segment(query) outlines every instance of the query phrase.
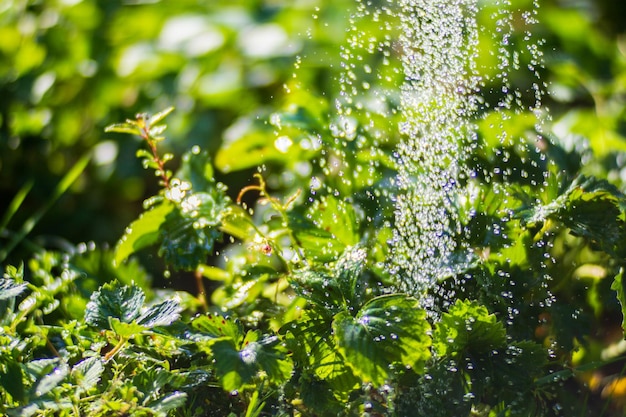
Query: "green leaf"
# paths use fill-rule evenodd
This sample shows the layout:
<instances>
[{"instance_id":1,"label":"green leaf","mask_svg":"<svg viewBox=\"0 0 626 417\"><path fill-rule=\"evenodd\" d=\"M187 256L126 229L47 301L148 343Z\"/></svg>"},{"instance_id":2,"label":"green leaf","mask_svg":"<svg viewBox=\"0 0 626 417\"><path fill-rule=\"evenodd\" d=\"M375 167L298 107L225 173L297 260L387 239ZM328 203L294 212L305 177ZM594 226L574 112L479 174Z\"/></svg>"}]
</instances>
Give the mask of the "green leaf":
<instances>
[{"instance_id":1,"label":"green leaf","mask_svg":"<svg viewBox=\"0 0 626 417\"><path fill-rule=\"evenodd\" d=\"M0 300L7 300L18 296L27 288L27 284L23 283L18 284L13 279L2 278L0 281Z\"/></svg>"},{"instance_id":2,"label":"green leaf","mask_svg":"<svg viewBox=\"0 0 626 417\"><path fill-rule=\"evenodd\" d=\"M131 285L134 283L141 288L145 290L150 288L151 278L141 265L137 259L131 259L121 264L113 261L116 254L113 249L96 247L94 248L89 248L85 251L76 251L70 259L71 266L78 271L84 279L77 281L76 284L83 294L91 294L99 285L116 280L125 285ZM80 318L84 315L81 313Z\"/></svg>"},{"instance_id":3,"label":"green leaf","mask_svg":"<svg viewBox=\"0 0 626 417\"><path fill-rule=\"evenodd\" d=\"M134 122L129 121L129 122L113 124L105 127L105 132L127 133L133 135L141 136L142 134L141 128Z\"/></svg>"},{"instance_id":4,"label":"green leaf","mask_svg":"<svg viewBox=\"0 0 626 417\"><path fill-rule=\"evenodd\" d=\"M73 366L70 375L76 386L76 390L77 394L85 393L96 387L104 371L104 367L102 361L99 357L89 357L79 362Z\"/></svg>"},{"instance_id":5,"label":"green leaf","mask_svg":"<svg viewBox=\"0 0 626 417\"><path fill-rule=\"evenodd\" d=\"M336 315L333 322L334 339L342 354L356 375L361 377L366 382L370 382L375 386L381 386L393 375L393 366L410 367L417 373L422 372L426 360L430 358L430 326L426 319L426 312L420 308L417 299L401 294L379 296L365 304L354 318L347 311Z\"/></svg>"},{"instance_id":6,"label":"green leaf","mask_svg":"<svg viewBox=\"0 0 626 417\"><path fill-rule=\"evenodd\" d=\"M317 201L303 213L298 210L292 210L289 214L289 225L298 243L304 250L307 257L320 262L334 261L345 251L346 247L355 245L359 242L358 225L356 219L356 214L352 206L332 196L325 196Z\"/></svg>"},{"instance_id":7,"label":"green leaf","mask_svg":"<svg viewBox=\"0 0 626 417\"><path fill-rule=\"evenodd\" d=\"M216 241L223 235L219 228L223 216L230 204L230 200L225 192L226 188L221 184L214 181L212 177L213 173L207 152L192 152L183 157L183 164L172 183L180 184L180 189L176 194L173 190L167 190L168 197L176 205L176 209L166 215L165 221L160 226L160 239L159 255L163 257L166 263L179 270L194 270L211 255Z\"/></svg>"},{"instance_id":8,"label":"green leaf","mask_svg":"<svg viewBox=\"0 0 626 417\"><path fill-rule=\"evenodd\" d=\"M626 340L626 283L623 278L624 272L623 266L615 277L610 288L615 291L616 295L621 307L622 319L622 324L621 324L624 336Z\"/></svg>"},{"instance_id":9,"label":"green leaf","mask_svg":"<svg viewBox=\"0 0 626 417\"><path fill-rule=\"evenodd\" d=\"M367 253L363 248L357 247L347 248L335 265L334 274L341 292L350 305L357 305L357 291L358 283L367 261Z\"/></svg>"},{"instance_id":10,"label":"green leaf","mask_svg":"<svg viewBox=\"0 0 626 417\"><path fill-rule=\"evenodd\" d=\"M214 178L214 174L210 156L207 151L199 151L195 149L184 154L182 158L182 164L175 177L191 184L191 188L195 193L202 192L210 192L217 187Z\"/></svg>"},{"instance_id":11,"label":"green leaf","mask_svg":"<svg viewBox=\"0 0 626 417\"><path fill-rule=\"evenodd\" d=\"M0 364L4 365L5 370L1 371L4 367L0 366L0 385L16 400L20 402L25 399L25 389L23 381L23 376L22 369L18 362L8 359L4 364L4 357Z\"/></svg>"},{"instance_id":12,"label":"green leaf","mask_svg":"<svg viewBox=\"0 0 626 417\"><path fill-rule=\"evenodd\" d=\"M345 249L345 245L337 239L331 232L317 228L312 221L300 216L294 210L288 213L289 219L289 226L298 244L304 251L305 255L308 259L322 263L325 262L331 262L337 259Z\"/></svg>"},{"instance_id":13,"label":"green leaf","mask_svg":"<svg viewBox=\"0 0 626 417\"><path fill-rule=\"evenodd\" d=\"M186 404L187 398L187 393L177 391L172 393L164 395L164 396L148 404L147 403L147 407L159 413L166 413L170 411L182 408Z\"/></svg>"},{"instance_id":14,"label":"green leaf","mask_svg":"<svg viewBox=\"0 0 626 417\"><path fill-rule=\"evenodd\" d=\"M167 264L178 270L194 270L201 264L205 263L208 257L213 254L213 248L216 241L221 238L222 234L215 226L204 222L207 217L201 217L200 213L208 207L210 212L213 206L209 199L197 199L204 205L199 207L197 212L186 213L176 210L167 215L166 220L161 229L161 242L158 252Z\"/></svg>"},{"instance_id":15,"label":"green leaf","mask_svg":"<svg viewBox=\"0 0 626 417\"><path fill-rule=\"evenodd\" d=\"M279 332L285 335L286 343L293 356L294 362L301 364L306 371L313 374L316 380L323 381L331 388L336 397L346 399L349 394L359 386L360 381L354 374L337 348L332 333L332 317L325 313L307 309L300 320L285 324Z\"/></svg>"},{"instance_id":16,"label":"green leaf","mask_svg":"<svg viewBox=\"0 0 626 417\"><path fill-rule=\"evenodd\" d=\"M292 362L286 359L284 350L280 347L278 338L273 336L260 339L260 331L248 331L239 349L232 338L220 339L211 344L211 349L215 362L216 372L221 381L223 388L228 391L239 389L250 382L261 370L265 373L270 382L277 384L285 381L289 376L293 367Z\"/></svg>"},{"instance_id":17,"label":"green leaf","mask_svg":"<svg viewBox=\"0 0 626 417\"><path fill-rule=\"evenodd\" d=\"M227 173L253 167L259 166L266 162L275 161L285 161L286 155L282 154L273 144L274 137L271 132L253 131L245 134L236 140L231 142L225 143L219 150L216 155L215 162L217 168L221 171Z\"/></svg>"},{"instance_id":18,"label":"green leaf","mask_svg":"<svg viewBox=\"0 0 626 417\"><path fill-rule=\"evenodd\" d=\"M31 397L40 397L46 394L60 384L69 373L69 366L57 359L39 359L31 362L27 364L28 371L37 379L31 388Z\"/></svg>"},{"instance_id":19,"label":"green leaf","mask_svg":"<svg viewBox=\"0 0 626 417\"><path fill-rule=\"evenodd\" d=\"M308 269L296 271L291 275L291 283L297 293L308 301L316 305L327 309L334 314L345 308L358 307L359 301L357 291L358 282L366 262L366 253L362 248L354 247L346 250L337 261L332 271Z\"/></svg>"},{"instance_id":20,"label":"green leaf","mask_svg":"<svg viewBox=\"0 0 626 417\"><path fill-rule=\"evenodd\" d=\"M200 335L211 338L231 338L237 346L242 341L244 334L242 324L237 320L229 317L225 317L215 314L199 315L191 321L192 328L200 332Z\"/></svg>"},{"instance_id":21,"label":"green leaf","mask_svg":"<svg viewBox=\"0 0 626 417\"><path fill-rule=\"evenodd\" d=\"M317 228L331 232L334 238L340 241L343 245L348 246L357 244L359 240L357 217L352 205L331 195L326 195L314 203L308 210L308 214Z\"/></svg>"},{"instance_id":22,"label":"green leaf","mask_svg":"<svg viewBox=\"0 0 626 417\"><path fill-rule=\"evenodd\" d=\"M565 191L545 204L525 208L519 211L518 215L527 227L542 223L549 219L557 221L569 228L572 234L586 238L601 249L612 256L624 259L626 254L623 243L626 239L626 224L624 220L626 208L626 196L620 192L617 188L606 181L581 175L576 177Z\"/></svg>"},{"instance_id":23,"label":"green leaf","mask_svg":"<svg viewBox=\"0 0 626 417\"><path fill-rule=\"evenodd\" d=\"M166 326L179 319L182 309L177 300L166 300L149 308L141 314L141 315L137 320L138 323L148 328L152 328L158 326Z\"/></svg>"},{"instance_id":24,"label":"green leaf","mask_svg":"<svg viewBox=\"0 0 626 417\"><path fill-rule=\"evenodd\" d=\"M115 332L119 336L126 339L130 339L139 334L147 328L133 321L129 323L121 322L118 318L110 317L109 320L109 328Z\"/></svg>"},{"instance_id":25,"label":"green leaf","mask_svg":"<svg viewBox=\"0 0 626 417\"><path fill-rule=\"evenodd\" d=\"M247 351L245 362L240 355L240 352L232 339L220 339L211 344L211 351L215 359L215 369L224 390L231 391L241 388L243 384L251 381L257 371L249 351Z\"/></svg>"},{"instance_id":26,"label":"green leaf","mask_svg":"<svg viewBox=\"0 0 626 417\"><path fill-rule=\"evenodd\" d=\"M163 120L171 113L176 109L172 106L156 114L151 116L148 120L148 124L149 126L153 126L157 124Z\"/></svg>"},{"instance_id":27,"label":"green leaf","mask_svg":"<svg viewBox=\"0 0 626 417\"><path fill-rule=\"evenodd\" d=\"M487 308L474 301L464 300L457 300L447 313L443 314L441 319L437 324L433 336L433 346L440 357L448 355L455 356L468 353L479 354L499 348L506 344L506 331L503 324L496 319L495 315L489 313Z\"/></svg>"},{"instance_id":28,"label":"green leaf","mask_svg":"<svg viewBox=\"0 0 626 417\"><path fill-rule=\"evenodd\" d=\"M145 212L127 228L123 236L118 243L115 250L115 256L114 260L115 264L119 265L132 254L141 249L154 244L158 242L160 235L160 229L166 218L175 208L172 203L165 201L160 204Z\"/></svg>"},{"instance_id":29,"label":"green leaf","mask_svg":"<svg viewBox=\"0 0 626 417\"><path fill-rule=\"evenodd\" d=\"M291 275L291 283L295 291L309 302L328 310L330 314L335 314L347 307L345 299L336 279L324 271L304 270L296 271Z\"/></svg>"},{"instance_id":30,"label":"green leaf","mask_svg":"<svg viewBox=\"0 0 626 417\"><path fill-rule=\"evenodd\" d=\"M109 318L115 318L124 323L131 323L140 316L145 297L144 293L140 288L133 285L129 286L123 286L117 282L112 282L101 286L99 290L93 293L86 308L85 319L86 323L101 329L110 329Z\"/></svg>"},{"instance_id":31,"label":"green leaf","mask_svg":"<svg viewBox=\"0 0 626 417\"><path fill-rule=\"evenodd\" d=\"M30 179L23 185L15 195L8 206L4 215L0 221L0 231L4 231L8 225L12 218L18 211L24 200L32 188L34 184L34 180Z\"/></svg>"}]
</instances>

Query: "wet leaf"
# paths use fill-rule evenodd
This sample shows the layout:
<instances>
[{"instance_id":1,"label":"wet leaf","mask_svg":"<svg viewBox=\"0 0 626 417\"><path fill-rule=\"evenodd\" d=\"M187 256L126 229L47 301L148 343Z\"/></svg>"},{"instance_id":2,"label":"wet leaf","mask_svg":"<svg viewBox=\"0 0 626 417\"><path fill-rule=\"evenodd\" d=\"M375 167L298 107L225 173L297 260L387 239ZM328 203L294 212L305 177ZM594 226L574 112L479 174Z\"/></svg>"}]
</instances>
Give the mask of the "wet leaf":
<instances>
[{"instance_id":1,"label":"wet leaf","mask_svg":"<svg viewBox=\"0 0 626 417\"><path fill-rule=\"evenodd\" d=\"M422 372L426 361L430 358L431 339L429 335L430 326L426 320L426 312L418 307L418 300L401 294L376 297L368 302L354 317L347 312L343 312L336 315L332 324L336 345L356 375L362 378L364 382L370 382L375 386L382 386L393 374L392 366L411 367L417 374Z\"/></svg>"},{"instance_id":2,"label":"wet leaf","mask_svg":"<svg viewBox=\"0 0 626 417\"><path fill-rule=\"evenodd\" d=\"M324 271L302 270L293 273L291 283L297 293L311 303L328 310L332 314L338 313L346 307L346 300L335 277Z\"/></svg>"},{"instance_id":3,"label":"wet leaf","mask_svg":"<svg viewBox=\"0 0 626 417\"><path fill-rule=\"evenodd\" d=\"M518 215L526 226L531 226L543 223L549 219L560 222L570 229L572 234L585 238L605 252L617 258L624 259L626 254L623 243L626 239L626 196L619 191L616 187L604 180L579 175L572 182L566 190L557 196L552 196L551 201L520 210Z\"/></svg>"},{"instance_id":4,"label":"wet leaf","mask_svg":"<svg viewBox=\"0 0 626 417\"><path fill-rule=\"evenodd\" d=\"M112 282L104 285L97 291L93 293L86 308L85 317L86 323L101 329L110 329L109 318L115 318L123 323L130 323L137 319L140 315L145 298L143 291L138 287L134 286L123 286L116 282Z\"/></svg>"},{"instance_id":5,"label":"wet leaf","mask_svg":"<svg viewBox=\"0 0 626 417\"><path fill-rule=\"evenodd\" d=\"M433 346L439 357L463 355L469 353L475 354L488 352L506 345L506 332L503 324L499 322L493 314L489 314L487 308L474 301L464 300L457 300L447 313L443 314L435 329L433 336Z\"/></svg>"},{"instance_id":6,"label":"wet leaf","mask_svg":"<svg viewBox=\"0 0 626 417\"><path fill-rule=\"evenodd\" d=\"M263 371L272 383L282 383L290 376L293 366L292 362L286 359L284 349L280 347L278 337L261 337L259 331L248 331L240 347L236 346L233 339L220 339L211 344L210 349L215 360L216 372L225 390L230 391L241 389L243 385L250 383L256 374Z\"/></svg>"},{"instance_id":7,"label":"wet leaf","mask_svg":"<svg viewBox=\"0 0 626 417\"><path fill-rule=\"evenodd\" d=\"M177 207L167 214L164 222L160 224L158 240L160 241L159 254L163 257L167 264L178 270L194 270L201 264L205 263L207 257L212 255L215 242L223 236L220 227L223 217L231 202L225 193L226 188L212 179L213 172L208 155L204 152L199 153L189 152L183 158L183 164L172 182L186 185L177 191L170 190L170 199Z\"/></svg>"}]
</instances>

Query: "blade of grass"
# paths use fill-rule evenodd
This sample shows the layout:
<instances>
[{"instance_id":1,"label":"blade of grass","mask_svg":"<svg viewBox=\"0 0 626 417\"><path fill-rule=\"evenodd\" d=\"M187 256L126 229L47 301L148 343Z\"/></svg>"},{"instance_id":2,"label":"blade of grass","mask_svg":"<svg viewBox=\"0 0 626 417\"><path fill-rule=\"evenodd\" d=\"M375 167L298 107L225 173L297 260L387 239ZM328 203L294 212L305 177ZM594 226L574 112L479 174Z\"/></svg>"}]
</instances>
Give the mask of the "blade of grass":
<instances>
[{"instance_id":1,"label":"blade of grass","mask_svg":"<svg viewBox=\"0 0 626 417\"><path fill-rule=\"evenodd\" d=\"M25 198L33 187L35 181L31 179L25 183L14 197L7 209L0 223L0 231L4 230L14 215L19 209Z\"/></svg>"},{"instance_id":2,"label":"blade of grass","mask_svg":"<svg viewBox=\"0 0 626 417\"><path fill-rule=\"evenodd\" d=\"M41 207L23 223L22 227L14 234L12 238L6 246L0 250L0 263L2 263L13 249L28 235L45 214L52 206L69 188L76 180L86 167L91 157L91 152L88 152L80 158L62 179L55 188L52 194L42 207Z\"/></svg>"}]
</instances>

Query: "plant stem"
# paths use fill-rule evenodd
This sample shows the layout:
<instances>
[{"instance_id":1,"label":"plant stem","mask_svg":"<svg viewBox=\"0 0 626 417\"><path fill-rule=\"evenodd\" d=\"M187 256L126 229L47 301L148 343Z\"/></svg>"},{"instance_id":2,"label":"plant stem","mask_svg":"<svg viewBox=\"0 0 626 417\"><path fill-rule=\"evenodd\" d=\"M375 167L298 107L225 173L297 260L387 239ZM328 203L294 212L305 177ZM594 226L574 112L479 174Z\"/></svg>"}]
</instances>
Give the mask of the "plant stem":
<instances>
[{"instance_id":1,"label":"plant stem","mask_svg":"<svg viewBox=\"0 0 626 417\"><path fill-rule=\"evenodd\" d=\"M204 312L208 312L208 306L206 298L206 292L203 280L202 269L197 267L194 273L198 294L197 298L200 303L202 307Z\"/></svg>"},{"instance_id":2,"label":"plant stem","mask_svg":"<svg viewBox=\"0 0 626 417\"><path fill-rule=\"evenodd\" d=\"M128 340L128 338L124 337L122 337L116 346L104 356L104 362L107 362L120 351Z\"/></svg>"},{"instance_id":3,"label":"plant stem","mask_svg":"<svg viewBox=\"0 0 626 417\"><path fill-rule=\"evenodd\" d=\"M143 140L145 140L148 145L153 156L153 160L158 166L163 185L166 189L170 189L170 181L169 177L166 172L165 167L165 161L159 156L158 152L157 143L150 133L150 126L145 119L141 126L142 133L141 136Z\"/></svg>"}]
</instances>

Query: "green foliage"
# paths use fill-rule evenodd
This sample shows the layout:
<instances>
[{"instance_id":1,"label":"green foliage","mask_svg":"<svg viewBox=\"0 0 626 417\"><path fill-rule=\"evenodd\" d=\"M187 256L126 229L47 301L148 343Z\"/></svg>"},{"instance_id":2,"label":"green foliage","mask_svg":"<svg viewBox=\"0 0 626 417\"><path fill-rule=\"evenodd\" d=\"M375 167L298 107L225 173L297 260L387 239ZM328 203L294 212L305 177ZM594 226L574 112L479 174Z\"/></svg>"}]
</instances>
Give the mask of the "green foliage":
<instances>
[{"instance_id":1,"label":"green foliage","mask_svg":"<svg viewBox=\"0 0 626 417\"><path fill-rule=\"evenodd\" d=\"M353 318L348 312L339 313L333 320L333 330L338 348L356 375L378 387L382 386L392 375L394 367L413 369L417 373L423 372L424 364L430 356L430 326L425 319L426 312L418 307L417 300L403 295L388 295L375 298L367 302Z\"/></svg>"},{"instance_id":2,"label":"green foliage","mask_svg":"<svg viewBox=\"0 0 626 417\"><path fill-rule=\"evenodd\" d=\"M225 193L225 186L214 181L208 154L196 148L184 155L181 168L174 177L171 171L165 168L165 163L173 157L169 154L159 157L156 145L163 139L161 135L167 126L159 123L174 109L170 108L154 116L138 115L136 120L109 126L106 131L136 134L144 139L152 152L142 151L137 154L143 159L143 167L154 169L157 176L161 177L160 183L164 188L158 195L145 202L151 208L131 224L117 246L115 261L119 263L138 250L159 243L159 254L175 269L193 270L199 266L212 251L215 241L221 237L220 227L222 214L230 202Z\"/></svg>"},{"instance_id":3,"label":"green foliage","mask_svg":"<svg viewBox=\"0 0 626 417\"><path fill-rule=\"evenodd\" d=\"M533 97L520 96L519 112L495 111L481 106L476 142L467 161L473 175L460 179L458 200L449 202L458 210L457 251L449 261L450 271L423 294L397 293L404 272L391 269L388 260L393 247L398 131L403 75L395 46L389 56L352 38L354 31L398 38L401 21L345 18L356 4L351 1L200 3L188 0L130 5L86 0L78 2L8 2L0 11L0 190L0 262L0 414L10 416L395 416L617 416L625 414L622 337L626 321L624 269L626 233L624 94L626 90L622 13L610 9L611 0L565 8L551 0L542 1L536 30L552 54L541 78L551 85L552 124L536 126ZM499 41L481 36L477 66L492 59ZM536 79L519 73L509 80L524 93ZM135 109L166 108L112 125ZM342 77L364 95L350 104ZM489 30L495 6L488 6L478 25ZM525 44L515 26L511 48ZM480 93L498 95L488 79ZM92 239L118 245L71 244ZM372 14L377 2L361 5ZM527 51L519 51L524 68Z\"/></svg>"},{"instance_id":4,"label":"green foliage","mask_svg":"<svg viewBox=\"0 0 626 417\"><path fill-rule=\"evenodd\" d=\"M503 347L506 343L506 331L502 323L497 321L495 315L489 313L486 307L475 302L464 300L457 300L447 313L443 314L435 329L433 336L434 351L441 357L450 356L451 357L484 353Z\"/></svg>"}]
</instances>

